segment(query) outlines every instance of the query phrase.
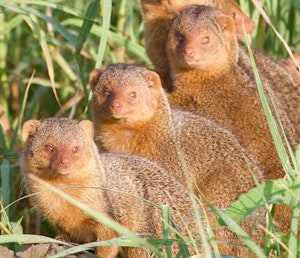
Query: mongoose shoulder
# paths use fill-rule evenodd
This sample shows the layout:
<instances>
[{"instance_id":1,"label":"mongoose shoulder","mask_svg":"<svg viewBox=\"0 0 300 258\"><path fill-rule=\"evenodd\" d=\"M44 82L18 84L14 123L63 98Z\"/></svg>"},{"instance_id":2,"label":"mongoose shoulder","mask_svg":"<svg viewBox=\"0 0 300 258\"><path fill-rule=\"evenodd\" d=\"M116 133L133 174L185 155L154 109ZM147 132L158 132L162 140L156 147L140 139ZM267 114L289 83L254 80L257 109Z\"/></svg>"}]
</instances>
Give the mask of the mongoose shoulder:
<instances>
[{"instance_id":1,"label":"mongoose shoulder","mask_svg":"<svg viewBox=\"0 0 300 258\"><path fill-rule=\"evenodd\" d=\"M144 18L144 27L145 45L146 51L156 70L162 77L162 86L169 91L173 91L172 82L169 72L169 64L166 53L167 36L173 19L177 16L178 12L188 5L199 4L215 6L216 7L226 14L231 15L236 21L237 29L237 35L242 36L243 34L243 23L247 33L251 32L255 27L254 22L244 13L242 11L236 2L232 0L188 0L184 1L180 0L141 0L141 5Z\"/></svg>"},{"instance_id":2,"label":"mongoose shoulder","mask_svg":"<svg viewBox=\"0 0 300 258\"><path fill-rule=\"evenodd\" d=\"M190 186L192 182L197 184L192 186L195 194L199 194L199 189L209 201L220 208L225 208L240 195L255 186L253 178L248 165L250 165L259 181L264 181L262 174L256 163L241 146L231 132L214 121L180 109L170 107L166 96L161 86L159 77L156 73L145 68L126 64L113 64L103 70L99 69L93 70L90 74L90 79L93 96L91 104L96 141L101 149L117 152L127 152L142 155L161 164L170 171L174 171L179 176ZM236 237L227 230L221 229L215 232L219 240L235 241ZM221 249L223 254L235 254L244 256L246 251L241 248L231 247L224 245ZM251 222L247 221L244 229L249 231ZM214 221L217 217L210 213L210 220ZM257 234L257 239L262 235Z\"/></svg>"},{"instance_id":3,"label":"mongoose shoulder","mask_svg":"<svg viewBox=\"0 0 300 258\"><path fill-rule=\"evenodd\" d=\"M178 229L186 238L190 232L194 238L198 238L197 226L192 218L189 222L183 223L184 218L193 216L195 212L192 206L189 192L180 180L154 163L145 158L126 154L116 154L106 153L100 155L93 139L94 131L92 122L84 120L80 122L67 118L52 118L43 120L30 120L25 123L22 130L22 137L25 142L21 160L21 167L29 193L36 193L32 197L32 203L59 231L62 235L73 242L80 243L108 240L119 236L114 230L94 219L81 210L36 181L34 176L39 178L58 188L89 207L115 220L135 233L145 233L157 238L162 238L162 229L161 212L158 206L169 204L171 208L171 216L175 225L183 224ZM117 257L118 247L112 246L106 246L95 249L98 256L105 257ZM128 257L150 257L149 249L143 248L127 248ZM174 252L178 249L174 248Z\"/></svg>"},{"instance_id":4,"label":"mongoose shoulder","mask_svg":"<svg viewBox=\"0 0 300 258\"><path fill-rule=\"evenodd\" d=\"M231 129L244 147L257 157L267 179L271 179L285 176L276 151L265 116L260 100L256 86L248 75L238 66L239 50L235 30L234 20L229 16L222 13L215 8L206 6L190 6L181 11L172 24L169 34L167 46L167 52L171 68L171 75L174 81L174 90L169 95L169 101L174 104L207 116L223 123ZM295 129L286 113L281 108L279 112L283 123L286 127L290 140L294 147L299 142Z\"/></svg>"}]
</instances>

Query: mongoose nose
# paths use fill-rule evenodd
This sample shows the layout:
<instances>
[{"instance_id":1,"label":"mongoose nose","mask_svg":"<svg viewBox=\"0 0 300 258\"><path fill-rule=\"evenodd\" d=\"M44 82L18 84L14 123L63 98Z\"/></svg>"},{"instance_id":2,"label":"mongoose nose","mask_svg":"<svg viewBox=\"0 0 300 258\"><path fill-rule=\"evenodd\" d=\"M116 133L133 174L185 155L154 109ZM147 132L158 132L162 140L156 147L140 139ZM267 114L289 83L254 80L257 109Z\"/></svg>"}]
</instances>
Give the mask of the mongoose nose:
<instances>
[{"instance_id":1,"label":"mongoose nose","mask_svg":"<svg viewBox=\"0 0 300 258\"><path fill-rule=\"evenodd\" d=\"M193 47L185 47L183 51L185 56L189 57L189 58L193 57L195 52Z\"/></svg>"},{"instance_id":2,"label":"mongoose nose","mask_svg":"<svg viewBox=\"0 0 300 258\"><path fill-rule=\"evenodd\" d=\"M122 106L121 102L120 102L116 100L114 100L113 102L112 100L111 107L114 111L118 111Z\"/></svg>"},{"instance_id":3,"label":"mongoose nose","mask_svg":"<svg viewBox=\"0 0 300 258\"><path fill-rule=\"evenodd\" d=\"M69 157L67 156L62 156L60 160L60 165L61 167L66 168L70 166L71 165L71 161Z\"/></svg>"}]
</instances>

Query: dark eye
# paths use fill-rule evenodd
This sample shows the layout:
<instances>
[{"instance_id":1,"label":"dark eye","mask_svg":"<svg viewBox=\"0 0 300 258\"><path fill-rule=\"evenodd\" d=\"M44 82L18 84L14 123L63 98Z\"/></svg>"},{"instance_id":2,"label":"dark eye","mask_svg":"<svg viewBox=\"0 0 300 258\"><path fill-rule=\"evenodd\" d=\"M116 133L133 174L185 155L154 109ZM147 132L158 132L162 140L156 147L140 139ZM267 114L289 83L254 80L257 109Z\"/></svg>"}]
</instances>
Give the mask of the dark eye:
<instances>
[{"instance_id":1,"label":"dark eye","mask_svg":"<svg viewBox=\"0 0 300 258\"><path fill-rule=\"evenodd\" d=\"M50 153L52 153L54 150L53 146L49 145L46 145L45 148L46 151Z\"/></svg>"},{"instance_id":2,"label":"dark eye","mask_svg":"<svg viewBox=\"0 0 300 258\"><path fill-rule=\"evenodd\" d=\"M209 43L209 37L203 37L201 40L201 44L205 44L204 45Z\"/></svg>"},{"instance_id":3,"label":"dark eye","mask_svg":"<svg viewBox=\"0 0 300 258\"><path fill-rule=\"evenodd\" d=\"M132 100L136 98L136 92L131 92L128 97L128 98Z\"/></svg>"},{"instance_id":4,"label":"dark eye","mask_svg":"<svg viewBox=\"0 0 300 258\"><path fill-rule=\"evenodd\" d=\"M111 95L111 94L108 90L104 90L103 94L104 94L105 97L107 97Z\"/></svg>"},{"instance_id":5,"label":"dark eye","mask_svg":"<svg viewBox=\"0 0 300 258\"><path fill-rule=\"evenodd\" d=\"M233 18L234 19L236 19L236 13L234 12L232 12L231 15Z\"/></svg>"},{"instance_id":6,"label":"dark eye","mask_svg":"<svg viewBox=\"0 0 300 258\"><path fill-rule=\"evenodd\" d=\"M184 36L181 34L177 34L177 36L176 36L178 41L180 42L184 41Z\"/></svg>"},{"instance_id":7,"label":"dark eye","mask_svg":"<svg viewBox=\"0 0 300 258\"><path fill-rule=\"evenodd\" d=\"M77 153L78 151L78 147L76 146L77 147L73 147L72 150L73 153Z\"/></svg>"}]
</instances>

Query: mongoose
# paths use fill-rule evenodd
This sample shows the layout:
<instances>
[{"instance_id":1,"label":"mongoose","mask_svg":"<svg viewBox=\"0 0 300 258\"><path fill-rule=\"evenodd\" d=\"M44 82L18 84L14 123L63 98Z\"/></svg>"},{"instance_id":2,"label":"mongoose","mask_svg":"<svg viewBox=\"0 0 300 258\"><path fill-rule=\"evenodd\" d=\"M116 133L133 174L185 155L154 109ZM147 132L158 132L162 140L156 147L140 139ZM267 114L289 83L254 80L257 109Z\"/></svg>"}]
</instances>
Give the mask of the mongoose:
<instances>
[{"instance_id":1,"label":"mongoose","mask_svg":"<svg viewBox=\"0 0 300 258\"><path fill-rule=\"evenodd\" d=\"M141 5L144 18L144 28L145 45L146 51L155 69L162 76L162 86L168 91L172 91L172 81L169 72L169 64L166 53L167 36L173 19L177 16L180 10L189 5L198 4L211 5L217 7L225 13L235 18L237 29L237 36L243 36L243 23L248 34L255 28L254 22L244 13L242 11L238 5L234 0L181 0L141 0Z\"/></svg>"},{"instance_id":2,"label":"mongoose","mask_svg":"<svg viewBox=\"0 0 300 258\"><path fill-rule=\"evenodd\" d=\"M208 5L216 7L222 12L233 17L235 21L236 29L236 34L238 38L242 38L244 34L244 30L243 26L245 26L245 32L248 33L252 32L255 27L255 23L243 12L235 1L231 0L170 0L141 0L142 11L144 16L145 38L145 47L148 55L154 67L161 77L163 87L170 93L173 89L173 84L172 79L170 76L170 67L166 52L167 36L172 22L181 10L190 5L196 4L201 5ZM295 67L294 62L289 58L273 61L279 62L284 74L286 71L299 86L300 84L300 73ZM273 72L273 67L277 64L271 64L271 66L266 66L263 58L261 64L258 64L258 69L261 70L261 76L264 76L265 69L267 69L267 75ZM280 85L276 88L280 91L282 89L287 89L286 85L289 84L289 79L285 75L276 82L275 86ZM249 59L249 55L243 50L243 46L241 42L242 53L241 58L246 54L246 59ZM258 60L262 53L255 51L254 54ZM296 54L296 58L300 64L299 54ZM250 63L246 65L252 70ZM283 99L287 98L284 94ZM287 93L288 96L293 94ZM285 86L281 84L285 82ZM281 81L284 80L278 84L278 81ZM240 66L244 69L243 65ZM293 88L290 89L294 92Z\"/></svg>"},{"instance_id":3,"label":"mongoose","mask_svg":"<svg viewBox=\"0 0 300 258\"><path fill-rule=\"evenodd\" d=\"M93 139L94 131L92 122L88 120L78 121L68 118L50 118L43 120L30 120L24 123L22 131L22 138L25 143L21 158L21 167L29 193L35 193L32 197L32 203L59 231L64 238L76 243L81 243L106 240L118 237L117 233L107 226L95 220L78 208L34 180L33 175L59 188L74 198L96 211L106 215L136 233L147 234L156 238L162 238L162 229L161 210L149 203L149 201L157 205L169 204L171 208L171 216L175 225L183 224L177 229L188 238L188 230L192 237L198 238L198 231L193 216L195 212L192 207L190 196L188 191L180 180L154 163L145 158L126 154L99 153ZM102 257L117 257L118 247L114 246L96 248L96 254ZM150 257L149 249L143 248L127 248L128 257ZM185 218L189 218L189 222L184 223Z\"/></svg>"},{"instance_id":4,"label":"mongoose","mask_svg":"<svg viewBox=\"0 0 300 258\"><path fill-rule=\"evenodd\" d=\"M241 146L231 132L217 123L204 117L170 106L160 81L158 74L145 68L126 64L113 64L104 69L95 69L90 74L90 84L93 94L91 105L93 122L95 129L95 139L100 149L113 152L127 152L144 156L161 164L170 171L174 171L189 187L191 181L196 183L193 190L195 194L199 194L199 189L210 202L220 208L225 208L241 194L255 186L254 180L250 170L251 166L258 181L264 181L260 170L256 165L256 163ZM221 253L247 257L250 253L244 248L226 244L219 246ZM215 231L217 240L233 242L239 241L228 229L220 229ZM261 236L256 231L252 234L254 239L261 243ZM250 232L251 224L248 220L244 225L246 230ZM214 214L208 214L212 223L216 218Z\"/></svg>"},{"instance_id":5,"label":"mongoose","mask_svg":"<svg viewBox=\"0 0 300 258\"><path fill-rule=\"evenodd\" d=\"M297 72L296 66L291 58L275 60L263 53L254 49L252 51L254 55L256 65L263 83L268 84L271 90L276 93L278 98L281 102L281 106L283 107L295 128L297 132L298 136L300 136L300 87L299 81L300 79L300 72ZM255 80L253 70L249 57L248 51L244 45L240 44L239 47L239 58L238 63L241 68L247 73L254 82ZM300 55L295 54L295 57L300 59Z\"/></svg>"},{"instance_id":6,"label":"mongoose","mask_svg":"<svg viewBox=\"0 0 300 258\"><path fill-rule=\"evenodd\" d=\"M285 175L277 154L260 100L256 86L251 79L241 68L238 64L238 45L235 33L235 26L233 18L224 14L212 7L195 5L185 8L177 17L172 24L169 34L167 46L167 52L171 68L171 74L174 81L174 90L169 95L169 101L173 104L204 115L221 122L230 128L244 147L252 153L257 158L266 178L271 179L282 177ZM279 112L291 143L295 148L299 140L295 130L286 114L279 108ZM274 100L277 105L275 93Z\"/></svg>"}]
</instances>

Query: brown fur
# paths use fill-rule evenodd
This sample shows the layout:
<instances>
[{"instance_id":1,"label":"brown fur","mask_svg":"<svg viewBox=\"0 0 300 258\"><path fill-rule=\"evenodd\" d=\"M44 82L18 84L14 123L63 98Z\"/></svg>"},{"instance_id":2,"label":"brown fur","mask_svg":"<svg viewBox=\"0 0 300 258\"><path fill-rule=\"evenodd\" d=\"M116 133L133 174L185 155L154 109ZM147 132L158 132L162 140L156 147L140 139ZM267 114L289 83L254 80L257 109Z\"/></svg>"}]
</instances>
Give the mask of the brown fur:
<instances>
[{"instance_id":1,"label":"brown fur","mask_svg":"<svg viewBox=\"0 0 300 258\"><path fill-rule=\"evenodd\" d=\"M243 12L235 1L231 0L163 0L141 0L142 11L144 15L145 37L145 45L147 53L154 66L156 72L158 72L162 79L162 86L170 93L173 89L173 83L170 74L170 67L166 52L167 36L172 22L181 10L188 6L193 4L214 6L224 13L234 18L236 27L236 34L238 38L242 38L244 34L243 24L244 24L246 33L252 32L255 27L254 22ZM280 60L275 60L276 64L273 61L268 67L269 57L265 56L268 59L262 58L260 63L258 63L258 69L262 72L261 76L268 76L268 74L273 73L273 67L281 66L280 70L284 70L279 74L286 73L290 75L297 85L300 85L300 73L297 69L292 59L288 58ZM289 78L287 78L287 75L282 75L280 79L276 81L276 85L279 85L276 90L283 93L283 102L287 98L294 98L288 89L294 90L290 86ZM261 57L262 53L256 51L254 54L258 61ZM300 54L296 53L295 56L300 65ZM240 58L243 58L244 52ZM272 77L272 82L275 80ZM292 110L288 108L287 111Z\"/></svg>"},{"instance_id":2,"label":"brown fur","mask_svg":"<svg viewBox=\"0 0 300 258\"><path fill-rule=\"evenodd\" d=\"M125 64L114 64L103 70L98 69L91 72L90 81L93 92L92 109L96 140L101 149L117 152L127 152L141 155L160 163L169 170L173 171L183 179L189 187L193 181L198 185L193 185L195 194L199 194L198 188L209 201L220 208L225 208L241 194L256 185L249 169L250 165L259 181L263 181L260 171L248 154L240 145L231 132L211 120L201 116L170 107L157 74L144 68ZM240 247L220 244L221 254L241 255L243 257L249 256L248 250ZM214 231L218 240L234 242L239 240L228 230L224 228ZM261 236L254 229L253 238L261 242ZM245 229L250 232L251 224L249 219L244 225ZM209 214L212 223L216 218L215 214Z\"/></svg>"},{"instance_id":3,"label":"brown fur","mask_svg":"<svg viewBox=\"0 0 300 258\"><path fill-rule=\"evenodd\" d=\"M279 64L279 65L284 67L288 72L291 76L295 83L300 87L300 69L299 71L300 63L300 53L294 53L293 55L295 59L296 63L296 65L292 57L287 58L278 60L276 60Z\"/></svg>"},{"instance_id":4,"label":"brown fur","mask_svg":"<svg viewBox=\"0 0 300 258\"><path fill-rule=\"evenodd\" d=\"M167 51L172 70L175 89L170 95L169 99L172 104L192 110L221 122L228 126L238 138L242 145L246 148L258 159L267 179L279 178L285 175L278 157L262 107L256 86L245 72L238 66L238 46L235 34L235 27L233 19L229 16L223 14L214 8L205 6L192 6L183 10L173 23L169 35ZM300 141L286 114L279 108L280 115L293 147ZM273 95L275 103L280 107L280 103L276 100L277 95Z\"/></svg>"},{"instance_id":5,"label":"brown fur","mask_svg":"<svg viewBox=\"0 0 300 258\"><path fill-rule=\"evenodd\" d=\"M145 36L145 45L147 53L155 68L162 78L162 86L169 91L173 89L169 71L170 68L166 53L167 36L173 19L176 17L180 10L189 5L196 4L212 5L218 8L226 14L230 15L235 18L237 29L237 35L241 37L243 34L243 29L242 24L244 23L247 34L255 28L254 22L242 12L239 6L232 0L157 0L141 0L141 5L144 16Z\"/></svg>"},{"instance_id":6,"label":"brown fur","mask_svg":"<svg viewBox=\"0 0 300 258\"><path fill-rule=\"evenodd\" d=\"M292 60L289 58L281 60L274 60L261 52L254 50L252 50L255 58L255 62L259 72L262 81L266 84L268 84L272 91L276 93L281 104L291 121L297 131L298 136L300 136L300 84L297 86L297 72L295 64L292 67ZM238 64L251 78L254 82L254 74L249 57L248 50L240 43L240 51ZM298 81L300 78L300 74L298 71Z\"/></svg>"},{"instance_id":7,"label":"brown fur","mask_svg":"<svg viewBox=\"0 0 300 258\"><path fill-rule=\"evenodd\" d=\"M94 132L92 123L87 120L79 122L66 118L52 118L44 120L29 120L23 125L22 136L25 143L21 161L23 173L29 193L38 193L32 196L32 203L53 225L57 227L62 235L74 242L79 243L108 240L119 236L115 231L100 222L95 220L78 208L34 180L31 176L33 175L59 188L71 196L94 210L103 214L115 220L133 232L140 233L147 233L156 238L162 238L161 210L144 200L148 200L157 205L169 204L171 208L171 214L174 224L184 224L178 228L183 235L188 237L186 226L193 237L199 238L197 226L192 218L189 222L181 222L195 213L192 207L189 193L177 178L154 163L144 158L126 154L100 154L93 140ZM96 253L102 257L117 257L118 247L114 246L98 247ZM128 248L128 257L150 257L149 251L145 248ZM173 253L178 249L174 248Z\"/></svg>"}]
</instances>

